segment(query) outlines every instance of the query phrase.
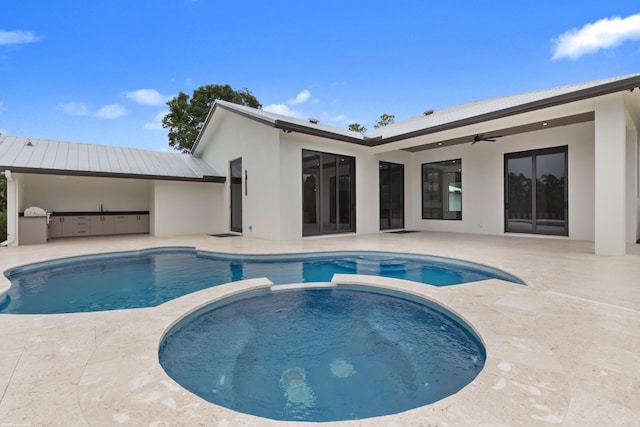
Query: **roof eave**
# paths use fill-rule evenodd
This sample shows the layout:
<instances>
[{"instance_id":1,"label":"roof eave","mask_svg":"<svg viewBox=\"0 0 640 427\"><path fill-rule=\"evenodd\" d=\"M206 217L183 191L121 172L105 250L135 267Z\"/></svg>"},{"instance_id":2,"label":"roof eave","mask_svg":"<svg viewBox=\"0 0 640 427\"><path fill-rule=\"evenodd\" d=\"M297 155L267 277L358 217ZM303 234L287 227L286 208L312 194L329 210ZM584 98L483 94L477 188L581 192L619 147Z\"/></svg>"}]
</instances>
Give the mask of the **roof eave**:
<instances>
[{"instance_id":1,"label":"roof eave","mask_svg":"<svg viewBox=\"0 0 640 427\"><path fill-rule=\"evenodd\" d=\"M346 135L312 127L286 121L282 120L275 120L273 127L280 129L286 132L294 132L336 140L367 146L371 146L371 138L364 137L362 138L353 137Z\"/></svg>"},{"instance_id":2,"label":"roof eave","mask_svg":"<svg viewBox=\"0 0 640 427\"><path fill-rule=\"evenodd\" d=\"M470 117L463 119L431 127L383 138L375 145L379 145L426 135L502 118L530 112L597 97L626 90L630 90L640 87L640 76L636 75L629 78L564 94L527 103Z\"/></svg>"},{"instance_id":3,"label":"roof eave","mask_svg":"<svg viewBox=\"0 0 640 427\"><path fill-rule=\"evenodd\" d=\"M288 132L294 132L357 144L367 146L371 146L381 139L381 137L372 138L364 136L362 138L354 137L314 127L279 119L272 119L249 113L225 104L216 102L213 106L205 121L203 126L190 152L193 154L202 137L204 131L207 127L216 109L219 108L232 112L238 115L268 126Z\"/></svg>"},{"instance_id":4,"label":"roof eave","mask_svg":"<svg viewBox=\"0 0 640 427\"><path fill-rule=\"evenodd\" d=\"M0 171L9 170L15 173L22 173L46 175L72 176L83 177L118 178L156 180L170 181L193 182L222 183L226 182L226 177L220 176L204 175L200 177L185 177L160 175L105 172L80 171L70 170L32 168L5 166L0 165Z\"/></svg>"}]
</instances>

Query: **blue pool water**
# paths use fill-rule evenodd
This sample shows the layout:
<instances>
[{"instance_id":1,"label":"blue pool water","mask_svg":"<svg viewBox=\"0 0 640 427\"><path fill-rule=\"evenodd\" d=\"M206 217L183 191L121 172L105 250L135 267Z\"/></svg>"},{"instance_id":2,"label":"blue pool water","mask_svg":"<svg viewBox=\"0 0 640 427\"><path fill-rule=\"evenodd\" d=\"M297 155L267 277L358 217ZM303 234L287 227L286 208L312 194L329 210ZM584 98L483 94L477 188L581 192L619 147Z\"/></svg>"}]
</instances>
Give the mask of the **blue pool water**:
<instances>
[{"instance_id":1,"label":"blue pool water","mask_svg":"<svg viewBox=\"0 0 640 427\"><path fill-rule=\"evenodd\" d=\"M182 320L165 335L159 351L160 362L167 374L188 390L208 401L241 412L272 419L316 422L359 419L396 413L432 403L458 391L473 380L484 366L486 355L482 343L459 319L442 307L420 300L411 300L370 288L339 286L334 289L302 289L273 292L257 292L240 300L236 297L212 304Z\"/></svg>"},{"instance_id":2,"label":"blue pool water","mask_svg":"<svg viewBox=\"0 0 640 427\"><path fill-rule=\"evenodd\" d=\"M277 284L316 282L329 282L335 273L374 275L411 280L439 286L443 286L495 278L520 283L519 279L502 271L475 264L443 258L382 252L343 252L279 255L234 255L197 251L192 248L164 248L131 253L120 253L71 258L16 268L5 273L12 284L5 300L0 303L0 313L38 314L82 312L151 307L201 289L243 279L266 277Z\"/></svg>"}]
</instances>

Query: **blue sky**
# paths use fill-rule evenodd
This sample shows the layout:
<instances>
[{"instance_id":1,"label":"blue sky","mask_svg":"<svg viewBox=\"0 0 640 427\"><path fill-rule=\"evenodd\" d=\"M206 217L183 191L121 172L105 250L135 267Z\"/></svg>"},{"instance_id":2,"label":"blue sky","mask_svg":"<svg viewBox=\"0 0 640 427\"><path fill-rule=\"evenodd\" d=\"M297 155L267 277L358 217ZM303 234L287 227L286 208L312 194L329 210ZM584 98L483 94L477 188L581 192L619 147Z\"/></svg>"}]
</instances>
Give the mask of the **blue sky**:
<instances>
[{"instance_id":1,"label":"blue sky","mask_svg":"<svg viewBox=\"0 0 640 427\"><path fill-rule=\"evenodd\" d=\"M5 2L0 23L0 132L6 134L168 151L167 131L160 127L161 116L168 111L165 102L180 91L190 94L204 84L229 84L235 89L248 88L268 110L304 118L315 117L323 123L343 128L356 121L370 129L382 113L393 114L399 120L464 102L640 72L640 6L636 0L604 1L579 0L522 2L476 1L321 2L263 1L222 2L211 0L71 0L59 1L24 0Z\"/></svg>"}]
</instances>

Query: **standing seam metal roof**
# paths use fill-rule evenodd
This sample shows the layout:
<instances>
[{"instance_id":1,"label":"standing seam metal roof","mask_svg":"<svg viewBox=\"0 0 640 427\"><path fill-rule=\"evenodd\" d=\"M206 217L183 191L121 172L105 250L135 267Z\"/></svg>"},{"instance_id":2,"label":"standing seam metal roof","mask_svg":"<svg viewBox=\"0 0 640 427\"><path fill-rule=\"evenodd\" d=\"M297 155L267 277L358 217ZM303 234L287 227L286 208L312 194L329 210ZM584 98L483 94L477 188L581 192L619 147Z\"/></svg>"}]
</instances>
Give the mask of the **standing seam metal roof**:
<instances>
[{"instance_id":1,"label":"standing seam metal roof","mask_svg":"<svg viewBox=\"0 0 640 427\"><path fill-rule=\"evenodd\" d=\"M222 182L226 179L201 159L188 154L153 151L121 147L86 144L7 135L2 135L0 139L0 170L8 169L16 172L37 173L47 173L63 175L103 176L188 181Z\"/></svg>"}]
</instances>

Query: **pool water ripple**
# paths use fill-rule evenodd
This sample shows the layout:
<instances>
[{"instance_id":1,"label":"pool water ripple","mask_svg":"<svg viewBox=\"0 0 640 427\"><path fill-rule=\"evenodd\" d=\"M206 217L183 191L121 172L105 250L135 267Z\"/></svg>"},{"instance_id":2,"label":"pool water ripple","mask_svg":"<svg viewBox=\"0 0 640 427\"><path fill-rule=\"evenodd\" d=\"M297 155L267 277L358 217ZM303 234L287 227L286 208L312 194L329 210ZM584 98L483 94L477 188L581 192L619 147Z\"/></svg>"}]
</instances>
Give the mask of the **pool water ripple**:
<instances>
[{"instance_id":1,"label":"pool water ripple","mask_svg":"<svg viewBox=\"0 0 640 427\"><path fill-rule=\"evenodd\" d=\"M188 390L211 402L240 412L278 420L301 421L330 421L360 419L396 413L432 403L458 391L474 379L484 366L486 355L481 341L447 310L433 303L426 304L366 287L356 289L340 286L333 289L297 289L266 293L262 291L245 297L216 302L188 316L167 332L160 347L159 360L168 375Z\"/></svg>"},{"instance_id":2,"label":"pool water ripple","mask_svg":"<svg viewBox=\"0 0 640 427\"><path fill-rule=\"evenodd\" d=\"M0 304L0 313L41 314L97 311L152 307L192 292L225 283L252 278L266 277L276 284L319 282L330 282L334 274L364 274L411 280L438 286L445 286L494 278L521 283L517 278L502 271L480 265L442 258L394 253L368 252L344 252L278 255L236 255L205 252L184 248L162 248L131 253L119 253L71 258L19 267L5 272L12 284L5 299Z\"/></svg>"}]
</instances>

